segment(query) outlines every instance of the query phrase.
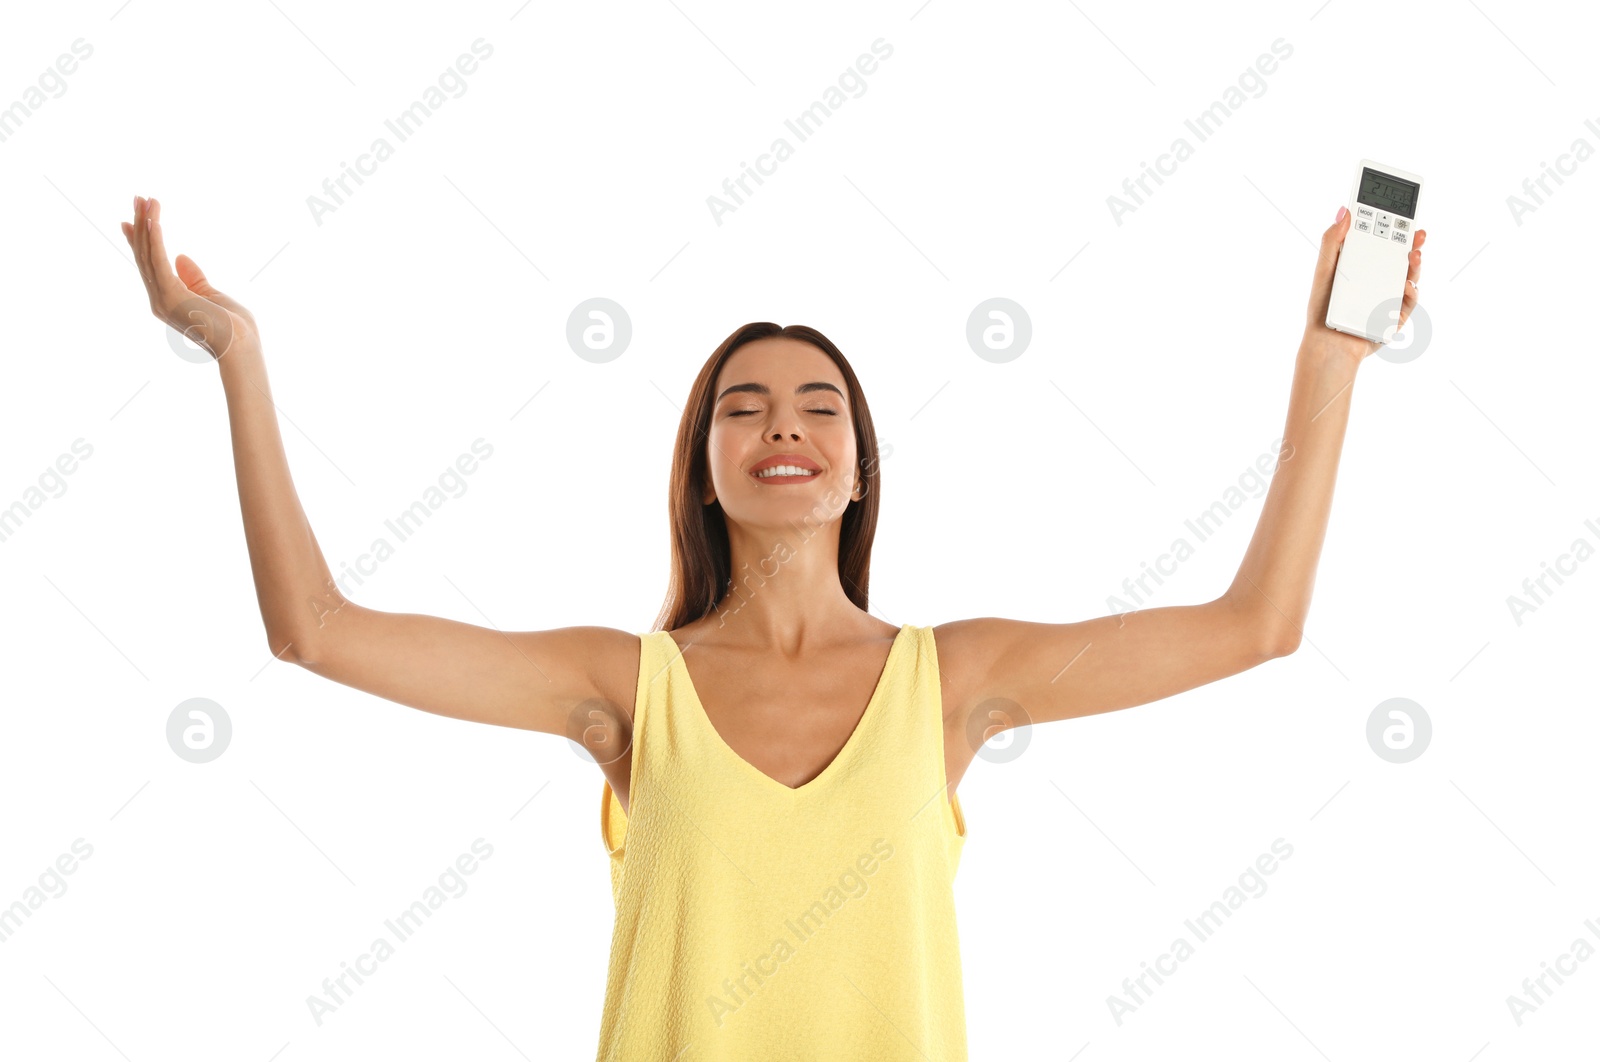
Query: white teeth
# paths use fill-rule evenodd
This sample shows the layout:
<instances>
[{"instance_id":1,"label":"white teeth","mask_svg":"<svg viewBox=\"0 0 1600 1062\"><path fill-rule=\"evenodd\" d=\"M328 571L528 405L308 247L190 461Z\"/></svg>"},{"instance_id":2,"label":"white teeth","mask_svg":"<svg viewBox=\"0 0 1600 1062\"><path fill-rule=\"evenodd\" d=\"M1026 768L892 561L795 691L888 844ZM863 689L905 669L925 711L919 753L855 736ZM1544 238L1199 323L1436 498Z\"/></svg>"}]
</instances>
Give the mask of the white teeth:
<instances>
[{"instance_id":1,"label":"white teeth","mask_svg":"<svg viewBox=\"0 0 1600 1062\"><path fill-rule=\"evenodd\" d=\"M770 478L777 475L816 475L815 470L808 469L797 466L785 465L780 465L764 469L756 473L757 478Z\"/></svg>"}]
</instances>

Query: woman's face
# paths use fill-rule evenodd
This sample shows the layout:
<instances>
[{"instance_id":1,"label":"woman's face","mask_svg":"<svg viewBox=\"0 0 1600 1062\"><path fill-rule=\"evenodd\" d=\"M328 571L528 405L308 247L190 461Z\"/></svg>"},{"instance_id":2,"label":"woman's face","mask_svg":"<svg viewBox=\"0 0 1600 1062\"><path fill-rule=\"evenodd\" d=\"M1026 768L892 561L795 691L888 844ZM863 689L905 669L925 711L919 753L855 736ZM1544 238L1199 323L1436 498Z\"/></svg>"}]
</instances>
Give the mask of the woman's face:
<instances>
[{"instance_id":1,"label":"woman's face","mask_svg":"<svg viewBox=\"0 0 1600 1062\"><path fill-rule=\"evenodd\" d=\"M726 360L716 379L708 445L710 484L702 501L719 500L729 519L752 525L782 526L809 515L814 521L827 522L843 514L857 481L857 449L846 384L834 361L810 343L781 336L748 342ZM793 455L780 463L820 469L814 475L757 478L754 467L780 455Z\"/></svg>"}]
</instances>

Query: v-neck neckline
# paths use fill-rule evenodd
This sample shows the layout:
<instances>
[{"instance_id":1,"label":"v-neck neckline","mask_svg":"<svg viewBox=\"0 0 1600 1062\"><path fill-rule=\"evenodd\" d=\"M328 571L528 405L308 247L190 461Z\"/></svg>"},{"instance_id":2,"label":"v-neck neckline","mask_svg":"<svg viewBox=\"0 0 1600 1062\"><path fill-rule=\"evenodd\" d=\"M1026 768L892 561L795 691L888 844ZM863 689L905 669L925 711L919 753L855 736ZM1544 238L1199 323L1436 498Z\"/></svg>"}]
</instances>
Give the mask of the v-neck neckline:
<instances>
[{"instance_id":1,"label":"v-neck neckline","mask_svg":"<svg viewBox=\"0 0 1600 1062\"><path fill-rule=\"evenodd\" d=\"M874 719L874 712L884 695L889 675L901 646L912 627L908 622L896 633L872 693L853 730L840 750L816 776L799 786L793 787L772 777L753 765L730 746L711 721L684 660L684 651L667 630L661 631L674 651L670 665L676 665L693 702L694 714L714 742L733 760L764 783L795 795L809 792L832 775L839 764L854 750L862 733Z\"/></svg>"}]
</instances>

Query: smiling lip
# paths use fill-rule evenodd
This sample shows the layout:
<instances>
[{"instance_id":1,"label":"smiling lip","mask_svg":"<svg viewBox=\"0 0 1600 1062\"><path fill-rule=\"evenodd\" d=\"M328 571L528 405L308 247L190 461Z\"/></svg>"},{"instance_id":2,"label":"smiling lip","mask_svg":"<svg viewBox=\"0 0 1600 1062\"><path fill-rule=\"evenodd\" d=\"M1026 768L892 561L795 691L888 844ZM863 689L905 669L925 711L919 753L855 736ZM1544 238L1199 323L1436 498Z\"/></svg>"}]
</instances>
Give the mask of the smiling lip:
<instances>
[{"instance_id":1,"label":"smiling lip","mask_svg":"<svg viewBox=\"0 0 1600 1062\"><path fill-rule=\"evenodd\" d=\"M799 454L777 454L761 460L749 469L749 476L761 483L771 485L794 484L816 479L822 470L814 461ZM812 470L813 475L792 475L786 474L767 477L762 477L757 474L768 468L779 465L790 465Z\"/></svg>"}]
</instances>

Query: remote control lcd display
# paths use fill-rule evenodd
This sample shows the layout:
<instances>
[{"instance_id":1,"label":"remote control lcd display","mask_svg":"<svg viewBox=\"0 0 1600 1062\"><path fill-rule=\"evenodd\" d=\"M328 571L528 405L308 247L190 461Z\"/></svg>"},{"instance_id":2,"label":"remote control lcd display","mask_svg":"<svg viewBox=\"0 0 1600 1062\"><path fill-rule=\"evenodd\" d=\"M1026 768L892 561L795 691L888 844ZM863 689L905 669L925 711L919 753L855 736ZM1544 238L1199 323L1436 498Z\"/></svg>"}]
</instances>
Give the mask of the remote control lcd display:
<instances>
[{"instance_id":1,"label":"remote control lcd display","mask_svg":"<svg viewBox=\"0 0 1600 1062\"><path fill-rule=\"evenodd\" d=\"M1357 198L1358 202L1388 212L1414 219L1419 188L1415 183L1368 168L1363 168Z\"/></svg>"}]
</instances>

